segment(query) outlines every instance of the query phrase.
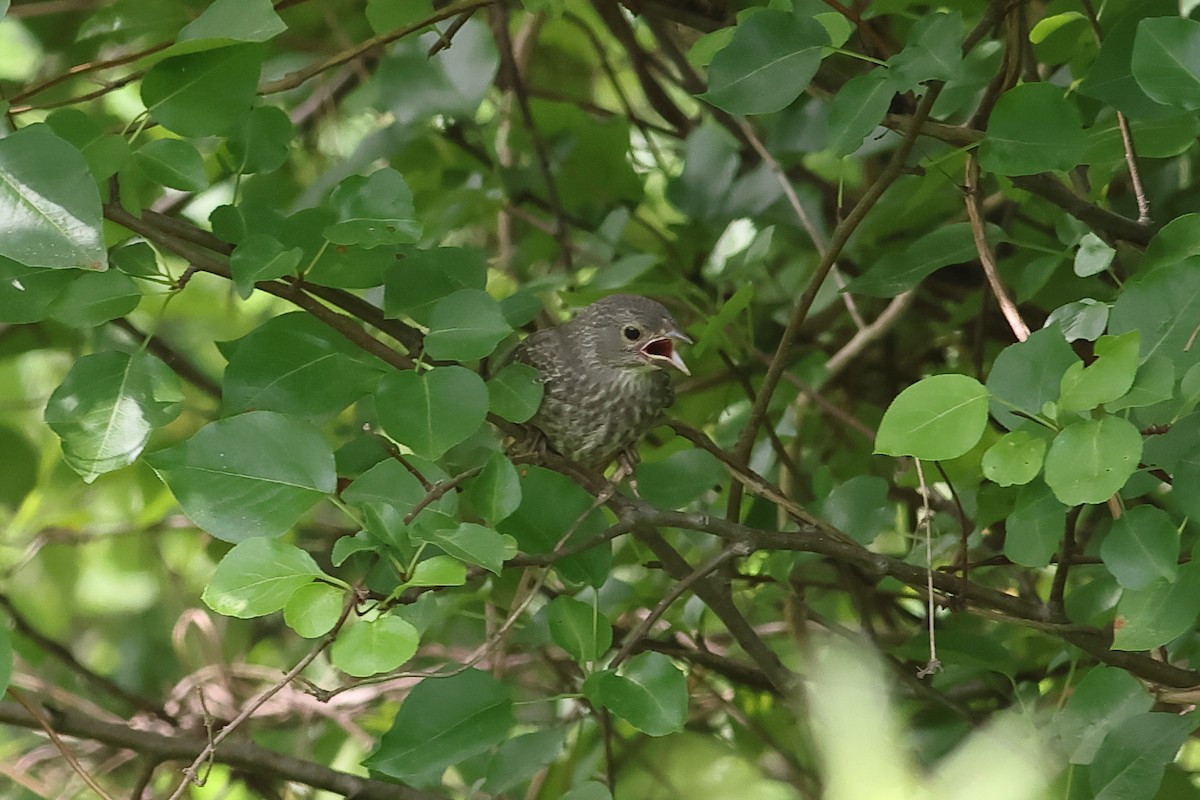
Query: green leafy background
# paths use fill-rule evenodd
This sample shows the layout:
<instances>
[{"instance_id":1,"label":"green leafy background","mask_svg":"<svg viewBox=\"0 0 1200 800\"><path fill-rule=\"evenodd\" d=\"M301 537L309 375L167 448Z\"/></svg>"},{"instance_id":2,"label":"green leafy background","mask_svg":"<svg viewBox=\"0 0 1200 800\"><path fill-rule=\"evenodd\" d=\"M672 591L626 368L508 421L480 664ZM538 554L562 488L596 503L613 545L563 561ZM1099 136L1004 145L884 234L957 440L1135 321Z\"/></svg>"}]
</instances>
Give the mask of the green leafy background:
<instances>
[{"instance_id":1,"label":"green leafy background","mask_svg":"<svg viewBox=\"0 0 1200 800\"><path fill-rule=\"evenodd\" d=\"M1143 0L770 2L397 0L116 0L112 3L0 3L0 691L0 800L73 797L742 798L1200 798L1195 686L1200 686L1200 539L1200 216L1194 214L1200 153L1200 28L1194 4ZM537 410L542 388L533 369L503 362L519 338L617 290L660 298L693 340L670 419L642 442L635 492L562 460L509 452L504 443Z\"/></svg>"}]
</instances>

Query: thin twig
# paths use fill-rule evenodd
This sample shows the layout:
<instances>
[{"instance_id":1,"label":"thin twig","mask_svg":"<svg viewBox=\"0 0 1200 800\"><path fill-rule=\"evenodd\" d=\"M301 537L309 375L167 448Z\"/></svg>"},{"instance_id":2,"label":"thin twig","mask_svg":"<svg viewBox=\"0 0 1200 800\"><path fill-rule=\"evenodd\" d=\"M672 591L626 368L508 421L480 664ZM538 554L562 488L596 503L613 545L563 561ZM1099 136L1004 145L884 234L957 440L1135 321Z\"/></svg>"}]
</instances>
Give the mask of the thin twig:
<instances>
[{"instance_id":1,"label":"thin twig","mask_svg":"<svg viewBox=\"0 0 1200 800\"><path fill-rule=\"evenodd\" d=\"M758 137L753 128L746 120L737 117L736 121L746 140L766 165L781 188L792 210L811 239L818 255L823 256L828 245L820 231L805 210L783 168ZM866 324L852 296L845 292L840 292L840 296L855 326L861 331ZM830 273L841 289L845 289L846 283L835 263L830 269Z\"/></svg>"},{"instance_id":2,"label":"thin twig","mask_svg":"<svg viewBox=\"0 0 1200 800\"><path fill-rule=\"evenodd\" d=\"M637 643L647 635L654 624L669 608L673 603L699 581L720 569L723 565L747 552L743 544L731 541L715 555L684 578L676 582L654 608L625 639L621 649L610 663L613 668L617 667L629 657Z\"/></svg>"},{"instance_id":3,"label":"thin twig","mask_svg":"<svg viewBox=\"0 0 1200 800\"><path fill-rule=\"evenodd\" d=\"M1147 226L1150 222L1150 210L1137 163L1137 156L1128 119L1122 111L1116 109L1116 116L1122 140L1124 154L1136 200L1139 214L1137 222ZM1090 25L1097 46L1102 45L1102 29L1091 0L1080 0Z\"/></svg>"},{"instance_id":4,"label":"thin twig","mask_svg":"<svg viewBox=\"0 0 1200 800\"><path fill-rule=\"evenodd\" d=\"M976 249L990 288L1010 329L1018 341L1022 342L1029 338L1030 329L1021 316L1015 304L1010 297L1000 278L997 265L986 237L979 194L979 165L974 153L968 153L965 161L966 179L964 200Z\"/></svg>"},{"instance_id":5,"label":"thin twig","mask_svg":"<svg viewBox=\"0 0 1200 800\"><path fill-rule=\"evenodd\" d=\"M508 27L508 15L503 7L494 6L490 11L493 34L499 51L501 69L506 79L507 88L513 93L530 137L530 142L545 185L547 196L555 222L554 236L559 245L560 258L568 271L573 271L573 257L568 224L554 177L549 152L543 137L534 120L524 80L516 60L516 54Z\"/></svg>"},{"instance_id":6,"label":"thin twig","mask_svg":"<svg viewBox=\"0 0 1200 800\"><path fill-rule=\"evenodd\" d=\"M201 785L198 779L198 771L201 765L210 760L221 743L244 723L271 698L294 680L306 667L331 645L348 619L358 600L357 589L348 592L340 616L332 629L278 681L245 706L240 713L214 736L184 771L185 778L167 800L178 800L192 784Z\"/></svg>"},{"instance_id":7,"label":"thin twig","mask_svg":"<svg viewBox=\"0 0 1200 800\"><path fill-rule=\"evenodd\" d=\"M757 397L734 450L734 458L741 464L747 463L759 428L764 422L771 398L787 365L794 341L821 287L849 238L889 186L900 176L918 135L921 125L928 116L940 91L940 84L928 87L911 121L911 125L888 164L843 221L835 227L828 247L804 291L798 300L764 377ZM733 519L739 512L742 492L737 484L731 487L726 515Z\"/></svg>"},{"instance_id":8,"label":"thin twig","mask_svg":"<svg viewBox=\"0 0 1200 800\"><path fill-rule=\"evenodd\" d=\"M7 693L23 707L50 739L55 748L77 775L99 796L104 800L114 800L111 796L99 785L78 760L70 748L66 745L50 723L24 695L24 693L9 685Z\"/></svg>"},{"instance_id":9,"label":"thin twig","mask_svg":"<svg viewBox=\"0 0 1200 800\"><path fill-rule=\"evenodd\" d=\"M24 637L33 642L50 656L61 662L72 672L102 692L127 704L130 708L151 714L163 720L174 723L175 719L159 703L123 688L110 679L93 671L78 660L66 646L40 632L16 607L10 598L5 594L0 593L0 605L6 610L16 629Z\"/></svg>"},{"instance_id":10,"label":"thin twig","mask_svg":"<svg viewBox=\"0 0 1200 800\"><path fill-rule=\"evenodd\" d=\"M928 500L930 489L925 479L920 459L914 457L923 502L921 518L918 527L924 529L925 535L927 614L927 625L929 648L929 659L926 665L917 672L918 677L927 677L942 669L936 651L935 613L936 606L933 577L932 530L932 513Z\"/></svg>"},{"instance_id":11,"label":"thin twig","mask_svg":"<svg viewBox=\"0 0 1200 800\"><path fill-rule=\"evenodd\" d=\"M317 75L355 59L371 51L381 48L387 44L422 30L433 24L492 4L496 0L462 0L436 10L431 16L389 32L375 36L338 53L323 61L290 73L277 80L265 84L259 87L258 93L265 96L290 90L296 88Z\"/></svg>"}]
</instances>

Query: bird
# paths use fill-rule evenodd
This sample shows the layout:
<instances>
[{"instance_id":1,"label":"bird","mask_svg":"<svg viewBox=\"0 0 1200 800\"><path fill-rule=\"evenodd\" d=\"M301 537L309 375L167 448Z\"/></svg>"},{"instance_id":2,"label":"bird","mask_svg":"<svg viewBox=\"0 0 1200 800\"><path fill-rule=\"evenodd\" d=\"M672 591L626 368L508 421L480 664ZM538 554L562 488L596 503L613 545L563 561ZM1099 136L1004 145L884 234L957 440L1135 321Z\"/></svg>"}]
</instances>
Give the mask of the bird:
<instances>
[{"instance_id":1,"label":"bird","mask_svg":"<svg viewBox=\"0 0 1200 800\"><path fill-rule=\"evenodd\" d=\"M657 301L631 294L609 295L581 309L569 322L531 334L517 345L508 359L537 369L544 389L540 407L526 424L527 434L518 446L534 453L546 447L586 467L601 471L618 458L620 471L628 477L637 461L636 443L657 423L674 400L674 391L666 368L671 367L686 375L691 374L675 343L692 344L692 340L682 331L668 310Z\"/></svg>"}]
</instances>

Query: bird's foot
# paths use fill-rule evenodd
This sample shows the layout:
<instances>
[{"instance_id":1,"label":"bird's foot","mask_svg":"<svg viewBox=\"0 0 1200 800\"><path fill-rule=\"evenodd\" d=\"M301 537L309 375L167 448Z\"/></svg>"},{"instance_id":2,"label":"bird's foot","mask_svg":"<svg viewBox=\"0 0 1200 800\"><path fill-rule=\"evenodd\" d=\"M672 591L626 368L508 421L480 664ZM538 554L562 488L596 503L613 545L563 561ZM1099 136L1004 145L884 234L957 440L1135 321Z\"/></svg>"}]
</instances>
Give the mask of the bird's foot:
<instances>
[{"instance_id":1,"label":"bird's foot","mask_svg":"<svg viewBox=\"0 0 1200 800\"><path fill-rule=\"evenodd\" d=\"M634 474L639 458L636 450L631 447L620 452L617 456L617 467L612 476L611 481L612 486L615 487L628 478L628 484L634 496L640 498L636 479Z\"/></svg>"}]
</instances>

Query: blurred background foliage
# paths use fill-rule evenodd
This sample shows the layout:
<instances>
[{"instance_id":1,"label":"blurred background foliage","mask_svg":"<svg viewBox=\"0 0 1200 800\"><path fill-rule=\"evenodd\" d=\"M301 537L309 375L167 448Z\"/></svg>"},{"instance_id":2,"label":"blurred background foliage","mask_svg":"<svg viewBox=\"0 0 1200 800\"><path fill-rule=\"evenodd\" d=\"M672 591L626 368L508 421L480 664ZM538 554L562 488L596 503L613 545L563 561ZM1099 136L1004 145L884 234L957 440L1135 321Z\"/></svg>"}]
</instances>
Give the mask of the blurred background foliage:
<instances>
[{"instance_id":1,"label":"blurred background foliage","mask_svg":"<svg viewBox=\"0 0 1200 800\"><path fill-rule=\"evenodd\" d=\"M1192 563L1200 489L1196 167L1200 101L1200 28L1193 1L859 0L523 0L205 0L0 2L0 637L0 798L189 797L866 798L1197 798L1194 713L1200 573ZM537 408L537 383L502 359L517 338L615 290L660 298L694 339L672 417L643 443L637 498L559 460L535 466L503 454L503 434Z\"/></svg>"}]
</instances>

